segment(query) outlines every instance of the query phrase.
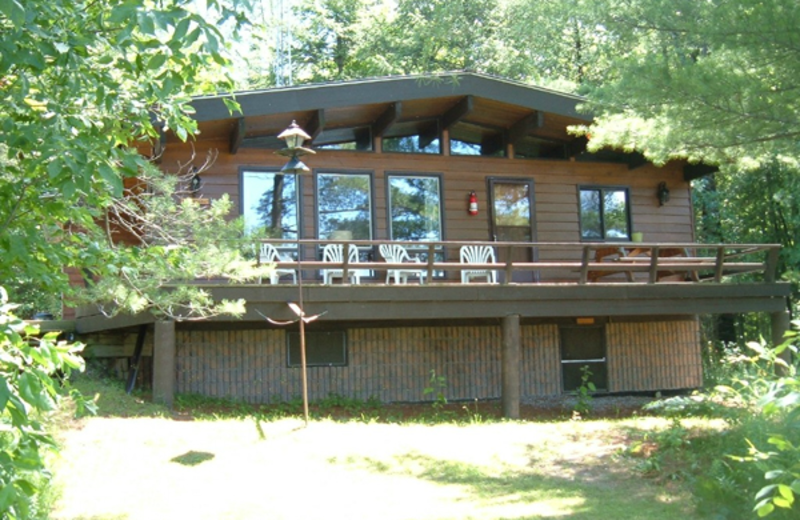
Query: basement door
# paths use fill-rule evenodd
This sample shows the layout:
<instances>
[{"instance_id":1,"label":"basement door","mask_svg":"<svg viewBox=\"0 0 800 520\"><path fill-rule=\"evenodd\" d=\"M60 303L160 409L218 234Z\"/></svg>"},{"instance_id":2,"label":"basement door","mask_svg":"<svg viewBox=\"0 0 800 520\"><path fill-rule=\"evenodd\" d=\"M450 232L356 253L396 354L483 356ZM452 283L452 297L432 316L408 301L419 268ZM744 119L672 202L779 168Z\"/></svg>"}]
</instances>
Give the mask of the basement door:
<instances>
[{"instance_id":1,"label":"basement door","mask_svg":"<svg viewBox=\"0 0 800 520\"><path fill-rule=\"evenodd\" d=\"M508 179L491 177L489 181L489 192L490 196L489 207L490 228L493 240L497 242L531 242L535 240L533 181L524 179ZM535 260L536 252L532 247L516 247L512 249L500 246L497 249L498 262L504 263L510 253L514 262L530 262ZM512 281L519 283L534 282L538 280L538 272L532 271L520 271L514 273ZM504 271L499 271L499 277L504 277Z\"/></svg>"}]
</instances>

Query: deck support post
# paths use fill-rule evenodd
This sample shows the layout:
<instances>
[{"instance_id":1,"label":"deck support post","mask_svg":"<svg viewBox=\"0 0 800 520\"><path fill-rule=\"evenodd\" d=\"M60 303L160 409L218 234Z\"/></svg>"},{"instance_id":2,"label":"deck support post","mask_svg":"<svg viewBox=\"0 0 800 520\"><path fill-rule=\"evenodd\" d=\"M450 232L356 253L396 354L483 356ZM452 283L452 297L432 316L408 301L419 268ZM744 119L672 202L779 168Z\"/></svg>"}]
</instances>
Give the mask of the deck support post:
<instances>
[{"instance_id":1,"label":"deck support post","mask_svg":"<svg viewBox=\"0 0 800 520\"><path fill-rule=\"evenodd\" d=\"M170 407L173 405L175 389L176 371L176 338L174 321L156 321L154 333L153 368L153 402L164 404Z\"/></svg>"},{"instance_id":2,"label":"deck support post","mask_svg":"<svg viewBox=\"0 0 800 520\"><path fill-rule=\"evenodd\" d=\"M791 318L788 310L783 310L778 312L774 312L770 314L771 322L771 338L773 346L780 345L784 340L784 334L791 329ZM780 356L787 364L792 364L792 352L787 348ZM782 367L779 367L778 374L781 375L787 375Z\"/></svg>"},{"instance_id":3,"label":"deck support post","mask_svg":"<svg viewBox=\"0 0 800 520\"><path fill-rule=\"evenodd\" d=\"M502 325L502 363L501 372L503 417L517 420L520 416L520 407L521 387L520 382L521 348L520 315L511 315L503 318Z\"/></svg>"}]
</instances>

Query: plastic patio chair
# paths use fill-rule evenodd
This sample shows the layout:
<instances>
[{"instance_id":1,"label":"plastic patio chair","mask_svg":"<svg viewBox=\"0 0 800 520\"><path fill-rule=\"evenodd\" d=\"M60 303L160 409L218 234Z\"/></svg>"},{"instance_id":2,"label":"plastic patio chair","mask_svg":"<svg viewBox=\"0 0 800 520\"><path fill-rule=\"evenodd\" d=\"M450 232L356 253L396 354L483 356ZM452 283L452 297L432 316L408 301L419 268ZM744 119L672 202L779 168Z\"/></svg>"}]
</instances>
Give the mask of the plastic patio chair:
<instances>
[{"instance_id":1,"label":"plastic patio chair","mask_svg":"<svg viewBox=\"0 0 800 520\"><path fill-rule=\"evenodd\" d=\"M356 246L352 244L348 244L348 278L352 284L360 284L360 279L363 270L354 268L358 262L358 250ZM344 262L343 249L343 244L328 244L323 249L323 261L341 264ZM321 269L324 284L331 284L333 278L343 278L343 268L335 268L327 269Z\"/></svg>"},{"instance_id":2,"label":"plastic patio chair","mask_svg":"<svg viewBox=\"0 0 800 520\"><path fill-rule=\"evenodd\" d=\"M406 248L398 244L380 244L379 249L380 255L389 263L400 263L409 262L420 263L418 258L412 259L406 249ZM419 284L423 284L427 273L422 269L401 268L397 269L387 269L386 283L387 285L393 277L396 284L406 284L409 276L414 276L418 277Z\"/></svg>"},{"instance_id":3,"label":"plastic patio chair","mask_svg":"<svg viewBox=\"0 0 800 520\"><path fill-rule=\"evenodd\" d=\"M271 244L261 242L259 254L259 260L260 264L270 264L282 261L276 248ZM284 276L291 276L294 284L297 284L297 274L295 269L285 268L276 268L269 274L270 283L274 285L279 283L280 278ZM262 280L262 277L259 277L259 284Z\"/></svg>"},{"instance_id":4,"label":"plastic patio chair","mask_svg":"<svg viewBox=\"0 0 800 520\"><path fill-rule=\"evenodd\" d=\"M490 246L468 246L461 246L460 253L460 262L468 264L473 263L495 263L495 256L494 249ZM497 283L496 274L496 270L480 269L466 269L461 271L461 282L467 284L474 278L480 278L485 277L488 283Z\"/></svg>"}]
</instances>

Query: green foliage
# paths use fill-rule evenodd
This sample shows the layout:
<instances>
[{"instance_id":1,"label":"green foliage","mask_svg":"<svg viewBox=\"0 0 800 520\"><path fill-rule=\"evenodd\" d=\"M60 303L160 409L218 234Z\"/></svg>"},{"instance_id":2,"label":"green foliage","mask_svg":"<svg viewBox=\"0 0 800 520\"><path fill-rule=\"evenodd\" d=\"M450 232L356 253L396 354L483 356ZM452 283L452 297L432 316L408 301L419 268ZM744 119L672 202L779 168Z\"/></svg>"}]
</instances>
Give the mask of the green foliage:
<instances>
[{"instance_id":1,"label":"green foliage","mask_svg":"<svg viewBox=\"0 0 800 520\"><path fill-rule=\"evenodd\" d=\"M116 200L106 209L106 228L97 230L99 234L112 234L118 230L124 233L128 240L120 243L102 242L104 237L96 235L97 252L82 262L84 272L106 274L89 278L86 289L75 296L78 301L96 304L107 314L124 311L136 313L148 310L155 315L176 319L194 319L220 314L241 315L244 311L244 301L214 301L208 291L191 282L197 278L220 279L242 282L267 274L268 266L256 267L252 261L245 258L245 253L252 244L244 238L241 220L227 221L232 205L227 195L215 200L207 207L201 206L181 187L188 184L188 175L165 174L153 166L144 167L126 197Z\"/></svg>"},{"instance_id":2,"label":"green foliage","mask_svg":"<svg viewBox=\"0 0 800 520\"><path fill-rule=\"evenodd\" d=\"M625 56L630 52L604 27L596 22L592 2L580 0L567 3L557 0L514 0L505 5L504 22L499 31L499 45L503 51L499 53L503 75L566 91L579 90L583 86L601 83L616 73L617 69L609 64L613 56Z\"/></svg>"},{"instance_id":3,"label":"green foliage","mask_svg":"<svg viewBox=\"0 0 800 520\"><path fill-rule=\"evenodd\" d=\"M216 23L241 21L241 14L224 3L208 0L198 13L199 4L189 0L168 0L156 3L140 1L33 0L0 2L0 174L0 279L29 279L37 290L56 295L69 290L63 266L89 267L94 277L118 276L123 268L135 270L156 256L132 251L110 261L108 237L103 235L106 211L123 193L124 179L138 176L150 165L135 147L157 139L161 128L169 129L185 140L196 131L188 94L230 88L231 83L223 74L213 83L206 80L208 72L228 63Z\"/></svg>"},{"instance_id":4,"label":"green foliage","mask_svg":"<svg viewBox=\"0 0 800 520\"><path fill-rule=\"evenodd\" d=\"M642 152L657 164L673 158L708 162L733 171L753 168L774 160L796 167L800 161L796 129L800 121L800 104L796 95L800 57L796 50L796 29L800 23L800 7L795 0L745 0L736 2L681 0L665 3L636 0L606 0L594 3L596 20L616 43L630 49L615 58L609 66L618 70L616 77L605 82L591 94L591 108L598 117L589 130L592 150L609 146Z\"/></svg>"},{"instance_id":5,"label":"green foliage","mask_svg":"<svg viewBox=\"0 0 800 520\"><path fill-rule=\"evenodd\" d=\"M441 375L437 375L435 370L431 368L428 384L423 390L423 396L433 396L434 400L431 404L435 411L440 411L448 402L445 395L445 391L447 386L447 380L445 376Z\"/></svg>"},{"instance_id":6,"label":"green foliage","mask_svg":"<svg viewBox=\"0 0 800 520\"><path fill-rule=\"evenodd\" d=\"M63 384L72 370L82 370L83 362L79 355L82 345L57 341L55 332L40 336L37 329L27 325L13 314L14 305L9 303L5 290L0 286L0 514L3 518L24 519L39 515L37 497L45 490L50 476L45 463L45 455L56 448L55 441L47 429L46 414L56 409L66 388ZM83 400L77 399L79 404L84 405Z\"/></svg>"},{"instance_id":7,"label":"green foliage","mask_svg":"<svg viewBox=\"0 0 800 520\"><path fill-rule=\"evenodd\" d=\"M797 239L800 234L800 169L774 160L767 162L756 170L733 173L721 173L693 182L693 199L699 241L710 243L777 243L782 245L776 274L792 282L796 300L799 285L796 274L800 269L800 244Z\"/></svg>"},{"instance_id":8,"label":"green foliage","mask_svg":"<svg viewBox=\"0 0 800 520\"><path fill-rule=\"evenodd\" d=\"M800 382L797 371L797 350L793 343L797 335L791 334L787 341L773 349L756 342L747 343L747 351L731 350L726 361L730 366L727 385L720 385L710 394L673 398L650 406L649 410L673 417L673 424L668 430L652 435L633 447L641 453L649 441L657 447L656 451L642 462L642 468L659 477L687 479L692 482L701 512L713 512L718 518L729 519L748 517L754 512L760 516L770 515L775 518L795 518L797 511L796 501L800 479L800 448L796 440L800 431ZM694 435L680 424L680 417L713 417L725 420L726 428L711 435ZM787 362L785 358L789 352L795 355L794 363Z\"/></svg>"},{"instance_id":9,"label":"green foliage","mask_svg":"<svg viewBox=\"0 0 800 520\"><path fill-rule=\"evenodd\" d=\"M596 392L596 385L591 381L592 373L589 366L586 365L580 368L581 374L581 384L576 391L577 401L572 412L574 417L584 417L588 416L592 409L593 393Z\"/></svg>"}]
</instances>

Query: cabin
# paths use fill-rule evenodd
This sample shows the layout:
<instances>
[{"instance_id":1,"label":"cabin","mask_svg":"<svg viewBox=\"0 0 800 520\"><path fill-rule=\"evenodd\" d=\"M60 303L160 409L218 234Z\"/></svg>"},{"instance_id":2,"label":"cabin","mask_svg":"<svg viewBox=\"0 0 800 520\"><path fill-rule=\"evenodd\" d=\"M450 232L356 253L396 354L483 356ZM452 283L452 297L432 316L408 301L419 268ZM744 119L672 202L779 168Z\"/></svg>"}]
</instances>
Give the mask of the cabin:
<instances>
[{"instance_id":1,"label":"cabin","mask_svg":"<svg viewBox=\"0 0 800 520\"><path fill-rule=\"evenodd\" d=\"M187 144L168 132L153 146L164 170L211 152L218 155L212 166L198 175L198 198L208 200L229 194L252 237L256 260L275 264L275 275L245 284L201 280L216 298L246 298L248 311L242 319L219 317L200 322L162 322L148 315L105 317L90 308L76 309L75 328L96 355L114 355L129 361L133 373L142 355L151 356L155 397L170 403L175 393L192 393L260 403L300 396L303 364L307 367L307 392L312 401L333 394L393 403L429 400L423 392L432 375L442 376L449 400L502 399L505 413L513 418L526 399L576 391L586 368L600 393L678 391L700 387L703 382L699 314L770 312L777 335L788 328L788 284L776 281L777 244L696 244L694 238L690 182L710 169L676 161L657 168L638 154L607 150L589 154L586 139L570 133L570 127L589 123L592 117L580 111L581 97L475 73L382 78L279 88L236 93L241 110L231 114L222 96L199 97L193 101L200 134ZM277 137L294 122L309 136L303 146L316 153L286 157L286 143ZM318 318L300 326L294 313L299 309Z\"/></svg>"}]
</instances>

